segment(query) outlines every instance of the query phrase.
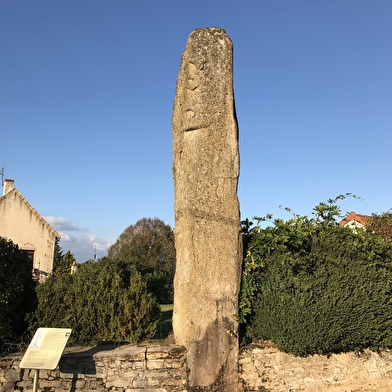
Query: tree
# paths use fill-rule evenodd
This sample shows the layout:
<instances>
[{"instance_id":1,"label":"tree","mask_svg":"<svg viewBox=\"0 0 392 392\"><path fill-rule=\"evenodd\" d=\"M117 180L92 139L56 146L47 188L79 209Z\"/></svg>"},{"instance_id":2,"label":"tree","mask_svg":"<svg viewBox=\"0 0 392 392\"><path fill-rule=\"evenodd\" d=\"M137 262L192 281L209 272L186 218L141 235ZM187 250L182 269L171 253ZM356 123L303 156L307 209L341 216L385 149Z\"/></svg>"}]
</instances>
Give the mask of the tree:
<instances>
[{"instance_id":1,"label":"tree","mask_svg":"<svg viewBox=\"0 0 392 392\"><path fill-rule=\"evenodd\" d=\"M54 248L53 263L53 271L55 271L61 261L63 255L62 250L62 249L59 244L59 240L57 239L56 239Z\"/></svg>"},{"instance_id":2,"label":"tree","mask_svg":"<svg viewBox=\"0 0 392 392\"><path fill-rule=\"evenodd\" d=\"M74 255L73 254L69 249L66 253L66 254L62 255L57 264L54 270L54 275L57 277L61 277L65 275L69 275L71 272L71 268L72 264L75 259Z\"/></svg>"},{"instance_id":3,"label":"tree","mask_svg":"<svg viewBox=\"0 0 392 392\"><path fill-rule=\"evenodd\" d=\"M175 257L174 234L172 228L161 220L157 218L143 218L126 228L114 244L108 249L108 258L116 260L121 260L133 264L143 275L148 282L148 287L158 298L161 303L167 302L172 300L172 285L174 277L175 267Z\"/></svg>"},{"instance_id":4,"label":"tree","mask_svg":"<svg viewBox=\"0 0 392 392\"><path fill-rule=\"evenodd\" d=\"M6 340L14 342L20 338L26 331L28 325L25 321L25 317L27 313L33 310L36 304L35 287L35 283L32 276L33 265L31 259L15 244L10 240L0 237L0 344L2 347Z\"/></svg>"}]
</instances>

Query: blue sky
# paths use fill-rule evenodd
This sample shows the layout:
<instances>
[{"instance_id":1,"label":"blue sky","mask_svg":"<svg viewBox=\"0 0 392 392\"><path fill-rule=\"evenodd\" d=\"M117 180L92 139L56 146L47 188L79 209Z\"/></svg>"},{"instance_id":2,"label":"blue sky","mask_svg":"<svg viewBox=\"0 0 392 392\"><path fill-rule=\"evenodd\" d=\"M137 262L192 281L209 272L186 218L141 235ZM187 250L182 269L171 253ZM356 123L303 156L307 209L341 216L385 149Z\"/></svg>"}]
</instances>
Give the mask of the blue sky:
<instances>
[{"instance_id":1,"label":"blue sky","mask_svg":"<svg viewBox=\"0 0 392 392\"><path fill-rule=\"evenodd\" d=\"M387 211L392 207L390 171L392 166L392 0L244 0L156 1L106 0L1 0L0 5L0 168L5 167L6 178L15 179L15 186L33 206L63 236L60 245L65 253L70 248L79 263L91 258L96 243L98 257L105 256L107 248L127 227L143 217L157 217L174 227L173 203L171 118L177 74L187 38L195 28L218 26L225 29L234 44L234 85L240 136L241 171L238 191L243 219L273 213L276 217L291 218L279 205L291 207L297 214L309 215L316 204L341 193L352 192L364 200L350 199L340 203L344 212L352 210L364 214Z\"/></svg>"}]
</instances>

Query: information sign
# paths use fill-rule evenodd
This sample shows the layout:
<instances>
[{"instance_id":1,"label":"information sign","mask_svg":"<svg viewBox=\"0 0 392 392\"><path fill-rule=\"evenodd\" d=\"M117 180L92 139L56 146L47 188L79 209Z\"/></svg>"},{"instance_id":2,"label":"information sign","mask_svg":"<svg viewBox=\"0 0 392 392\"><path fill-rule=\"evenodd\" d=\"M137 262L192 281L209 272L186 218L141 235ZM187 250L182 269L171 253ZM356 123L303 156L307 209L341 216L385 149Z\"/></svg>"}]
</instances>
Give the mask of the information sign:
<instances>
[{"instance_id":1,"label":"information sign","mask_svg":"<svg viewBox=\"0 0 392 392\"><path fill-rule=\"evenodd\" d=\"M57 366L71 333L72 329L62 328L38 328L20 363L19 367L24 368L40 370L41 369L50 370L54 370Z\"/></svg>"}]
</instances>

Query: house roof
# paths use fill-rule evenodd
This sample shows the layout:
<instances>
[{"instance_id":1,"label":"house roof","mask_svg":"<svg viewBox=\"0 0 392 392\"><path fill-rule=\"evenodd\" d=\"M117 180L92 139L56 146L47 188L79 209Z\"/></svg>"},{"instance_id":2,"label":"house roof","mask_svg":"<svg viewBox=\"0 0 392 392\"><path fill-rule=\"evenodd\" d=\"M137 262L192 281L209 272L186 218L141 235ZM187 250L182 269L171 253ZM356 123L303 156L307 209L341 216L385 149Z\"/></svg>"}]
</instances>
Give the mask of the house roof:
<instances>
[{"instance_id":1,"label":"house roof","mask_svg":"<svg viewBox=\"0 0 392 392\"><path fill-rule=\"evenodd\" d=\"M0 197L0 202L4 199L12 192L14 192L23 202L32 212L48 229L55 237L56 239L60 239L61 237L49 224L31 205L15 187L13 187L9 192L4 195Z\"/></svg>"},{"instance_id":2,"label":"house roof","mask_svg":"<svg viewBox=\"0 0 392 392\"><path fill-rule=\"evenodd\" d=\"M368 223L371 218L371 216L357 214L353 211L351 211L347 217L346 217L341 221L339 223L340 226L344 226L350 222L353 221L357 222L363 225L364 227Z\"/></svg>"}]
</instances>

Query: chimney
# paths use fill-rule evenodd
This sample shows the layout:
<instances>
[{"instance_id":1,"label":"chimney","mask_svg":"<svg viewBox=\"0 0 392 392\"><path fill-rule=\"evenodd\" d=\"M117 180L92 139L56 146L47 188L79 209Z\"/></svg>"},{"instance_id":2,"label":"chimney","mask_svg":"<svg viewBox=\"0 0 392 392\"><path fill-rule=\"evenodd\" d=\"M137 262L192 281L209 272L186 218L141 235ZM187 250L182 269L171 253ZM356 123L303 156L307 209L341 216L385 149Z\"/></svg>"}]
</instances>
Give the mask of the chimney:
<instances>
[{"instance_id":1,"label":"chimney","mask_svg":"<svg viewBox=\"0 0 392 392\"><path fill-rule=\"evenodd\" d=\"M13 188L14 190L14 180L10 179L5 179L3 183L3 196L10 192Z\"/></svg>"}]
</instances>

